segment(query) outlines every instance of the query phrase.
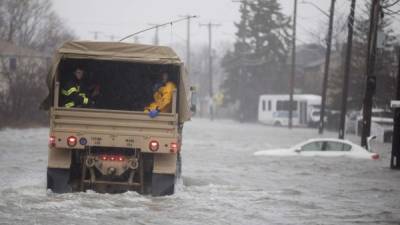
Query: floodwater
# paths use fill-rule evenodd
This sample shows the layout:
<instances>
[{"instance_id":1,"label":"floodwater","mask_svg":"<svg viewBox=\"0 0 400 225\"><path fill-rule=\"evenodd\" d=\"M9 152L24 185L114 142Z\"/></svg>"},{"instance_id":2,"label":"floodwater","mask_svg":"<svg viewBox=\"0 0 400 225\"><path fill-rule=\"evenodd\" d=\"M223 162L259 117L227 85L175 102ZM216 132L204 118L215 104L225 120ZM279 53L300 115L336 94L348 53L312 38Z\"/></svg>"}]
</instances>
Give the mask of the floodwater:
<instances>
[{"instance_id":1,"label":"floodwater","mask_svg":"<svg viewBox=\"0 0 400 225\"><path fill-rule=\"evenodd\" d=\"M0 131L0 224L119 224L179 224L184 225L203 224L308 224L400 224L400 171L389 170L390 144L375 144L373 149L381 155L381 160L376 161L345 158L271 157L253 156L253 152L271 148L286 147L316 136L316 130L296 128L290 131L286 128L269 127L258 124L242 124L230 121L211 121L200 119L196 119L185 125L183 149L183 176L177 187L176 195L165 197L141 196L134 192L120 194L76 193L58 195L45 191L45 182L47 155L48 129L27 129L21 130L7 129ZM324 136L336 137L335 133L328 133ZM359 138L349 137L357 142Z\"/></svg>"}]
</instances>

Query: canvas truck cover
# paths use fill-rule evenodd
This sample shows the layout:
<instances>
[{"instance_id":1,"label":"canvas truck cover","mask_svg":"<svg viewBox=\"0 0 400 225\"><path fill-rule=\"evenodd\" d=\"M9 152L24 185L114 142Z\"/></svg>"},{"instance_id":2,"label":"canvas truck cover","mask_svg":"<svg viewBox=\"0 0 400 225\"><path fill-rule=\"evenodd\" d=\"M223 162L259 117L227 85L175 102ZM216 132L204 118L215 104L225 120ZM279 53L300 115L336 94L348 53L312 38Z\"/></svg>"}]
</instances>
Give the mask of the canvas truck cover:
<instances>
[{"instance_id":1,"label":"canvas truck cover","mask_svg":"<svg viewBox=\"0 0 400 225\"><path fill-rule=\"evenodd\" d=\"M58 66L62 58L81 59L107 60L114 61L120 61L141 63L158 64L183 65L182 62L174 51L170 47L126 43L120 42L101 42L79 41L65 42L64 45L58 49L52 63L51 69L48 75L47 81L49 89L49 96L42 104L42 108L49 108L52 101L54 79L56 75ZM178 111L180 120L182 123L190 119L191 113L189 107L190 90L186 70L181 68L179 91L179 107Z\"/></svg>"}]
</instances>

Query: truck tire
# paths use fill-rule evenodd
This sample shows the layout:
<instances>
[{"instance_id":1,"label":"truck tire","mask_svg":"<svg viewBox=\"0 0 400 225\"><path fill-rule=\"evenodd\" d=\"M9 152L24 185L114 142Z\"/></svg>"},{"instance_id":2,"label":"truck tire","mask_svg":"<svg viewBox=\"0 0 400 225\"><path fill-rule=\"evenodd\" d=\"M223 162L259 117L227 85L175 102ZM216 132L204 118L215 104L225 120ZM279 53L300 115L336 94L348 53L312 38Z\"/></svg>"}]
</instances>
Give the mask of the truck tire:
<instances>
[{"instance_id":1,"label":"truck tire","mask_svg":"<svg viewBox=\"0 0 400 225\"><path fill-rule=\"evenodd\" d=\"M152 196L159 196L170 195L174 194L175 179L175 175L171 174L159 174L153 173L152 178Z\"/></svg>"},{"instance_id":2,"label":"truck tire","mask_svg":"<svg viewBox=\"0 0 400 225\"><path fill-rule=\"evenodd\" d=\"M69 184L69 178L70 174L69 169L49 168L47 170L47 189L50 189L52 192L57 193L67 193L72 192L72 188Z\"/></svg>"}]
</instances>

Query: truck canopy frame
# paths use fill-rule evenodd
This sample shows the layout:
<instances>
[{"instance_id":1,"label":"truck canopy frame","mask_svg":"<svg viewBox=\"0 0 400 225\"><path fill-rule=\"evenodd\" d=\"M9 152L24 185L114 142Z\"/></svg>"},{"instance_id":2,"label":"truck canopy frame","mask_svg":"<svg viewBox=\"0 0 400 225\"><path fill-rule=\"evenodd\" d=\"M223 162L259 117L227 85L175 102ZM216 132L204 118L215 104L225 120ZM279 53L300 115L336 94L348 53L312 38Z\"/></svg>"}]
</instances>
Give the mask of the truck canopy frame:
<instances>
[{"instance_id":1,"label":"truck canopy frame","mask_svg":"<svg viewBox=\"0 0 400 225\"><path fill-rule=\"evenodd\" d=\"M57 75L59 65L62 59L88 59L127 62L168 65L178 65L181 69L179 79L178 106L179 122L182 123L190 119L191 114L189 105L190 101L190 89L186 70L184 68L183 63L171 48L163 46L156 46L118 42L104 42L75 41L65 43L57 52L50 71L47 78L47 82L49 89L49 95L42 105L43 108L48 109L51 107L54 101L54 94L55 78Z\"/></svg>"}]
</instances>

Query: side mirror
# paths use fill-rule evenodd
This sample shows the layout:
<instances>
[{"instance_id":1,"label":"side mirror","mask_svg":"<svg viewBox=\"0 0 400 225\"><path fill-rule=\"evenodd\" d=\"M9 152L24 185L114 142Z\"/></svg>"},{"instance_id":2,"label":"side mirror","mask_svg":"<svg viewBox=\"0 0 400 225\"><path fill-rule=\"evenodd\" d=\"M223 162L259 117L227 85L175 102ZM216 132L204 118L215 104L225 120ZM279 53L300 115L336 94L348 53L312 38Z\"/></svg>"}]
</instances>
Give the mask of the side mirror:
<instances>
[{"instance_id":1,"label":"side mirror","mask_svg":"<svg viewBox=\"0 0 400 225\"><path fill-rule=\"evenodd\" d=\"M196 87L192 86L190 87L191 95L191 104L190 109L194 115L196 113L197 109L196 102L197 104L197 96Z\"/></svg>"},{"instance_id":2,"label":"side mirror","mask_svg":"<svg viewBox=\"0 0 400 225\"><path fill-rule=\"evenodd\" d=\"M300 153L301 151L301 149L295 149L296 154L297 153Z\"/></svg>"}]
</instances>

